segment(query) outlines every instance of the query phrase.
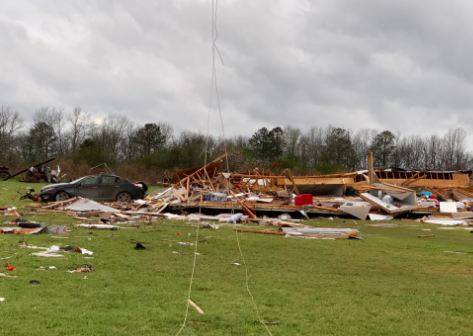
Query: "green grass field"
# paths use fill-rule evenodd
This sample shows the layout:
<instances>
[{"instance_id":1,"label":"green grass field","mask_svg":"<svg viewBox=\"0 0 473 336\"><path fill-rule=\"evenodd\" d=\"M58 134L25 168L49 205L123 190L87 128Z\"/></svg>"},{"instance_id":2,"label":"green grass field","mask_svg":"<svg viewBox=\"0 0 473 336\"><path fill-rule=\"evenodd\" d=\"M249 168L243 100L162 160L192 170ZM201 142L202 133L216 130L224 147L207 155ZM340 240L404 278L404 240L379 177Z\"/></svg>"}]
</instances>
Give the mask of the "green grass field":
<instances>
[{"instance_id":1,"label":"green grass field","mask_svg":"<svg viewBox=\"0 0 473 336\"><path fill-rule=\"evenodd\" d=\"M250 286L263 318L274 335L473 335L473 234L461 229L445 230L412 221L397 221L399 228L375 228L365 222L349 220L315 220L310 222L313 226L338 226L359 228L364 239L360 241L305 240L278 236L240 233L241 245L247 260L250 276ZM194 241L195 228L187 222L160 221L154 224L116 231L94 231L75 229L64 238L48 234L26 236L0 235L0 258L12 256L16 278L0 278L0 297L7 299L0 305L1 335L95 335L176 335L184 316L187 291L193 256L193 247L177 245L182 241ZM231 228L223 227L217 230L200 229L193 299L206 313L199 316L191 307L187 325L181 335L265 335L245 288L245 268L232 264L236 261L242 263L238 252L235 233ZM94 251L93 259L85 259L81 254L73 253L57 259L31 256L32 250L18 247L23 239L32 245L75 245ZM18 182L1 182L0 187L0 205L15 205L22 208L30 201L17 201L17 190L25 191L26 185ZM64 215L28 216L47 224L73 224L72 220ZM66 271L71 267L83 263L92 264L96 271L86 274L71 274ZM134 249L134 241L142 241L148 249L139 251ZM39 266L57 266L56 270L39 270ZM418 235L436 235L431 238L418 238ZM39 284L30 284L30 280L38 280ZM3 273L5 260L0 260Z\"/></svg>"}]
</instances>

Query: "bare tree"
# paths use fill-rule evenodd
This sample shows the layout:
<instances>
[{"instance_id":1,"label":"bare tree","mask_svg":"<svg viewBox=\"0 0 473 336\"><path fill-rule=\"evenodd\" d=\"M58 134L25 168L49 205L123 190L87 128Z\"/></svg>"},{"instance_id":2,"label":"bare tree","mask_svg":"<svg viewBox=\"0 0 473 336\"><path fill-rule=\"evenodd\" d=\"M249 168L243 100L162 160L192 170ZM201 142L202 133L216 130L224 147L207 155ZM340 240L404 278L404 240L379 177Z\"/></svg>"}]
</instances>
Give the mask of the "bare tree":
<instances>
[{"instance_id":1,"label":"bare tree","mask_svg":"<svg viewBox=\"0 0 473 336\"><path fill-rule=\"evenodd\" d=\"M70 128L69 132L70 146L70 150L72 154L76 153L80 145L85 139L89 129L90 129L90 123L88 114L82 111L81 107L75 107L72 111L68 116L67 119L69 122Z\"/></svg>"},{"instance_id":2,"label":"bare tree","mask_svg":"<svg viewBox=\"0 0 473 336\"><path fill-rule=\"evenodd\" d=\"M13 160L15 156L14 151L15 136L22 126L22 121L19 116L18 112L14 111L11 107L1 106L0 111L0 148L2 148L2 151L0 151L0 160L8 162Z\"/></svg>"},{"instance_id":3,"label":"bare tree","mask_svg":"<svg viewBox=\"0 0 473 336\"><path fill-rule=\"evenodd\" d=\"M91 138L96 142L103 152L107 162L112 162L124 159L127 157L127 149L130 135L133 133L133 124L127 117L118 115L110 115L99 125L92 125L94 126L91 130Z\"/></svg>"},{"instance_id":4,"label":"bare tree","mask_svg":"<svg viewBox=\"0 0 473 336\"><path fill-rule=\"evenodd\" d=\"M49 125L53 129L55 136L55 140L53 144L52 144L55 155L62 155L67 153L68 142L64 132L63 133L64 121L64 115L63 108L49 107L42 107L37 110L36 111L33 119L35 124L43 123Z\"/></svg>"},{"instance_id":5,"label":"bare tree","mask_svg":"<svg viewBox=\"0 0 473 336\"><path fill-rule=\"evenodd\" d=\"M460 169L465 168L467 159L467 155L465 153L464 144L466 136L466 132L460 128L456 128L458 129L449 130L443 139L444 146L443 153L443 160L445 169Z\"/></svg>"},{"instance_id":6,"label":"bare tree","mask_svg":"<svg viewBox=\"0 0 473 336\"><path fill-rule=\"evenodd\" d=\"M300 148L299 153L302 162L306 162L305 163L306 168L316 168L321 158L324 141L325 133L324 129L315 127L313 127L307 132L301 136L299 143Z\"/></svg>"},{"instance_id":7,"label":"bare tree","mask_svg":"<svg viewBox=\"0 0 473 336\"><path fill-rule=\"evenodd\" d=\"M286 127L285 127L283 132L284 144L284 154L292 156L296 156L300 138L301 137L301 133L300 129L288 126Z\"/></svg>"}]
</instances>

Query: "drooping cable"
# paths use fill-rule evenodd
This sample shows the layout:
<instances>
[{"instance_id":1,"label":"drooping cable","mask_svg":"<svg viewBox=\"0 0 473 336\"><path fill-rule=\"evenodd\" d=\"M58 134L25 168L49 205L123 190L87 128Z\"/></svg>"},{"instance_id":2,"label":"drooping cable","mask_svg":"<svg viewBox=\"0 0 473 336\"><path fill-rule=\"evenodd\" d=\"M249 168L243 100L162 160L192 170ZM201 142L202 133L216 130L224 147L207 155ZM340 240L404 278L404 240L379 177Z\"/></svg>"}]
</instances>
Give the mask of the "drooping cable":
<instances>
[{"instance_id":1,"label":"drooping cable","mask_svg":"<svg viewBox=\"0 0 473 336\"><path fill-rule=\"evenodd\" d=\"M260 311L250 288L249 281L250 275L249 277L249 272L247 264L246 259L242 250L240 240L239 233L235 223L234 228L238 250L244 267L245 275L245 284L246 290L250 298L259 323L264 327L268 335L272 336L272 333L262 317ZM232 213L234 213L234 208L232 208Z\"/></svg>"},{"instance_id":2,"label":"drooping cable","mask_svg":"<svg viewBox=\"0 0 473 336\"><path fill-rule=\"evenodd\" d=\"M216 64L216 56L218 56L223 66L223 58L217 44L219 32L218 31L218 0L212 0L212 80L216 101L216 107L218 111L220 122L222 140L224 145L225 159L227 172L230 172L227 145L225 138L225 133L223 113L222 111ZM261 323L269 335L272 336L272 334L268 327L263 320L249 285L249 275L248 266L244 255L241 246L238 231L235 224L234 228L238 250L244 266L245 272L245 282L246 290L250 298L259 322Z\"/></svg>"},{"instance_id":3,"label":"drooping cable","mask_svg":"<svg viewBox=\"0 0 473 336\"><path fill-rule=\"evenodd\" d=\"M246 290L250 298L252 303L259 322L264 327L268 334L268 335L272 336L272 334L269 328L263 319L262 320L261 314L255 300L250 288L249 283L249 273L247 263L241 248L238 230L237 230L235 226L234 232L235 230L236 239L239 252L240 256L241 256L245 271L245 280Z\"/></svg>"},{"instance_id":4,"label":"drooping cable","mask_svg":"<svg viewBox=\"0 0 473 336\"><path fill-rule=\"evenodd\" d=\"M214 79L216 71L215 62L215 56L213 52L215 43L214 37L215 35L214 31L215 27L215 11L214 0L212 0L211 26L212 34L212 54L211 61L212 67L211 72L212 72L210 81L209 102L209 107L207 112L206 129L204 148L204 166L206 166L208 162L208 158L210 131L210 118L212 107L212 94L215 81ZM187 325L188 316L189 314L190 302L192 295L193 284L195 277L195 272L197 263L198 249L197 250L200 226L198 223L196 223L194 249L192 265L188 288L186 305L184 317L180 329L177 331L176 336L179 336ZM201 214L202 209L199 205L199 213Z\"/></svg>"},{"instance_id":5,"label":"drooping cable","mask_svg":"<svg viewBox=\"0 0 473 336\"><path fill-rule=\"evenodd\" d=\"M212 58L211 57L212 70L212 90L215 95L216 104L216 108L218 112L220 124L221 132L221 138L223 143L225 156L226 170L228 172L230 171L229 166L227 147L225 136L224 120L221 105L221 100L219 87L218 82L217 70L216 65L216 56L218 56L222 64L224 64L223 59L218 47L217 42L219 34L218 31L218 0L212 0L212 48L211 52Z\"/></svg>"},{"instance_id":6,"label":"drooping cable","mask_svg":"<svg viewBox=\"0 0 473 336\"><path fill-rule=\"evenodd\" d=\"M216 106L219 117L221 132L221 136L223 143L225 156L226 170L230 172L227 146L225 135L224 120L221 105L221 101L217 75L216 58L218 57L222 64L224 64L223 59L217 44L218 36L218 0L211 0L211 32L212 36L211 53L211 90L209 108L207 118L207 134L204 148L205 152L204 157L205 165L207 164L208 158L210 116L212 108L212 95L215 94ZM238 250L245 270L245 284L246 290L250 298L258 320L265 329L268 335L273 336L267 325L262 318L257 304L250 288L249 281L249 271L245 256L242 250L238 231L235 224L234 228ZM197 222L196 227L196 238L194 244L194 253L192 267L187 295L187 300L185 314L183 321L180 328L175 336L179 336L186 326L187 322L192 294L193 284L195 276L196 264L198 252L199 225ZM235 211L232 208L232 213Z\"/></svg>"},{"instance_id":7,"label":"drooping cable","mask_svg":"<svg viewBox=\"0 0 473 336\"><path fill-rule=\"evenodd\" d=\"M196 225L195 236L194 247L193 260L188 290L187 295L186 307L185 312L184 318L180 328L176 334L174 335L179 336L186 326L188 318L191 299L194 279L195 276L196 264L198 253L198 245L199 233L200 227L198 223Z\"/></svg>"}]
</instances>

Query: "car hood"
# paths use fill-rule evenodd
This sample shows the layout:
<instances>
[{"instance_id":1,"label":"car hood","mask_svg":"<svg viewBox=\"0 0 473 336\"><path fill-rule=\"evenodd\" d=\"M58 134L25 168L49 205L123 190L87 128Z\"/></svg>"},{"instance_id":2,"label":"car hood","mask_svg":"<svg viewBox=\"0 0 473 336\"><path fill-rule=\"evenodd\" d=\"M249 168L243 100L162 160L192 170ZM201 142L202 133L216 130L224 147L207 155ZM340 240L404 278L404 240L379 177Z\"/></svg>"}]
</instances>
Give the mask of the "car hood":
<instances>
[{"instance_id":1,"label":"car hood","mask_svg":"<svg viewBox=\"0 0 473 336\"><path fill-rule=\"evenodd\" d=\"M55 183L57 184L52 184L45 186L42 189L41 187L41 192L62 187L70 186L70 183Z\"/></svg>"}]
</instances>

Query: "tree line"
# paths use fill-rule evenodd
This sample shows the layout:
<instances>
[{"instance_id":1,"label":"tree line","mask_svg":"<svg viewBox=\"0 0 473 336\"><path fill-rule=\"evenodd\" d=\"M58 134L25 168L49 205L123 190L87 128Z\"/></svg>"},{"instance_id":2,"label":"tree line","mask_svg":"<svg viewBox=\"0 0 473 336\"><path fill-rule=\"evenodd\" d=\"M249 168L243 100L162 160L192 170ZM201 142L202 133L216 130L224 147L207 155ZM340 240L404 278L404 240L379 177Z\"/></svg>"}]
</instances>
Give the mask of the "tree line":
<instances>
[{"instance_id":1,"label":"tree line","mask_svg":"<svg viewBox=\"0 0 473 336\"><path fill-rule=\"evenodd\" d=\"M470 169L473 160L465 145L466 133L462 128L449 130L443 135L400 135L387 130L379 131L366 129L355 131L338 127L313 127L306 131L292 127L259 128L251 137L239 136L224 139L189 131L175 133L170 125L160 122L155 122L137 125L124 116L109 116L102 120L94 120L79 107L69 111L54 107L44 107L35 111L32 123L27 126L14 108L1 106L0 114L0 165L17 166L30 164L57 156L75 175L74 169L91 167L105 163L110 167L118 169L123 166L129 166L129 172L153 175L158 180L173 170L201 165L206 160L221 154L226 150L230 155L231 170L246 171L256 166L275 172L290 167L295 173L310 174L357 170L366 168L366 155L369 150L373 151L376 167L398 167L408 169L449 170Z\"/></svg>"}]
</instances>

